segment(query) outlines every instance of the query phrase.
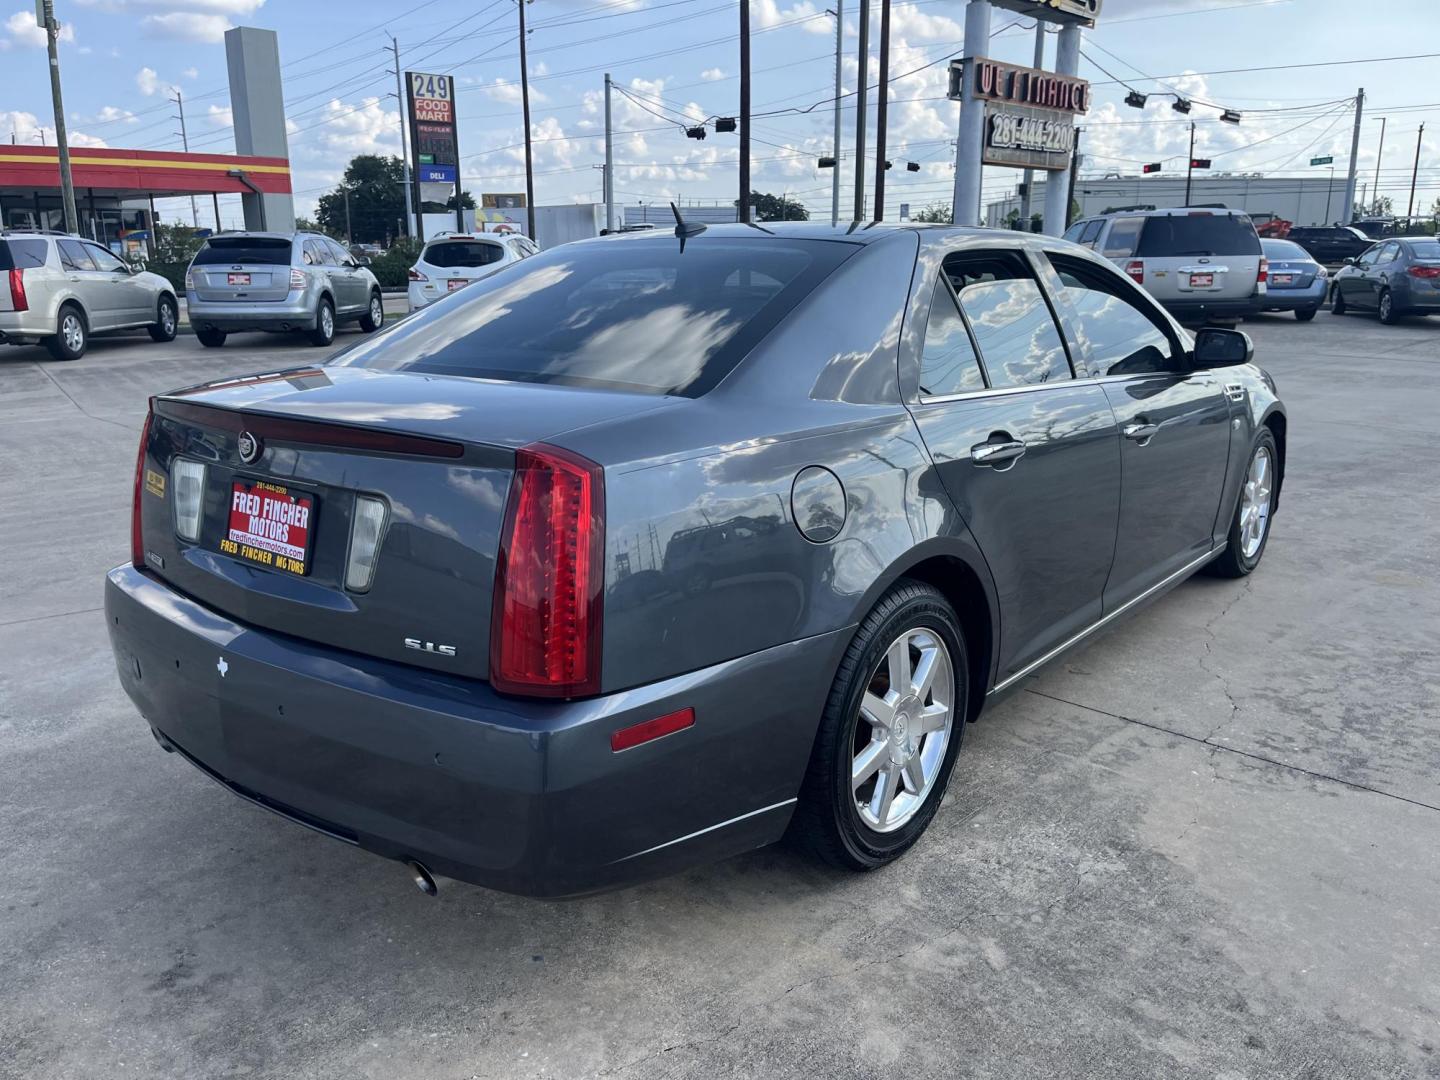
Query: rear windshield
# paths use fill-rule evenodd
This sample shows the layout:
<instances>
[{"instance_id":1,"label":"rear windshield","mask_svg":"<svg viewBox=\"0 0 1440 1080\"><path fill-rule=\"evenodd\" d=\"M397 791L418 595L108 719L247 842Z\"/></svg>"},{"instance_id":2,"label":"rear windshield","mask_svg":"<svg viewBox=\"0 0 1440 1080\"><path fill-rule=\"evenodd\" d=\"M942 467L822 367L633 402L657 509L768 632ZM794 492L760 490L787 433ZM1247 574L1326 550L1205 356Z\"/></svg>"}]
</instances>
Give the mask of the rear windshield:
<instances>
[{"instance_id":1,"label":"rear windshield","mask_svg":"<svg viewBox=\"0 0 1440 1080\"><path fill-rule=\"evenodd\" d=\"M1440 259L1440 240L1430 239L1412 240L1407 241L1417 259L1430 260Z\"/></svg>"},{"instance_id":2,"label":"rear windshield","mask_svg":"<svg viewBox=\"0 0 1440 1080\"><path fill-rule=\"evenodd\" d=\"M422 260L432 265L442 267L477 268L501 261L505 255L501 245L480 241L447 241L430 245L423 251Z\"/></svg>"},{"instance_id":3,"label":"rear windshield","mask_svg":"<svg viewBox=\"0 0 1440 1080\"><path fill-rule=\"evenodd\" d=\"M1141 257L1208 255L1259 255L1261 250L1258 236L1249 218L1245 216L1225 214L1186 214L1157 216L1147 219L1136 254Z\"/></svg>"},{"instance_id":4,"label":"rear windshield","mask_svg":"<svg viewBox=\"0 0 1440 1080\"><path fill-rule=\"evenodd\" d=\"M47 258L47 242L39 239L13 239L0 241L0 272L15 269L37 268L45 265Z\"/></svg>"},{"instance_id":5,"label":"rear windshield","mask_svg":"<svg viewBox=\"0 0 1440 1080\"><path fill-rule=\"evenodd\" d=\"M242 264L287 265L291 262L291 240L283 238L234 237L209 239L196 255L193 261L195 265L220 264Z\"/></svg>"},{"instance_id":6,"label":"rear windshield","mask_svg":"<svg viewBox=\"0 0 1440 1080\"><path fill-rule=\"evenodd\" d=\"M837 242L692 236L682 253L677 238L657 232L652 238L564 245L503 268L334 358L336 365L699 396L718 383L791 309L859 246Z\"/></svg>"},{"instance_id":7,"label":"rear windshield","mask_svg":"<svg viewBox=\"0 0 1440 1080\"><path fill-rule=\"evenodd\" d=\"M1262 243L1263 253L1270 260L1310 260L1310 255L1296 243L1287 240L1271 239L1264 239Z\"/></svg>"}]
</instances>

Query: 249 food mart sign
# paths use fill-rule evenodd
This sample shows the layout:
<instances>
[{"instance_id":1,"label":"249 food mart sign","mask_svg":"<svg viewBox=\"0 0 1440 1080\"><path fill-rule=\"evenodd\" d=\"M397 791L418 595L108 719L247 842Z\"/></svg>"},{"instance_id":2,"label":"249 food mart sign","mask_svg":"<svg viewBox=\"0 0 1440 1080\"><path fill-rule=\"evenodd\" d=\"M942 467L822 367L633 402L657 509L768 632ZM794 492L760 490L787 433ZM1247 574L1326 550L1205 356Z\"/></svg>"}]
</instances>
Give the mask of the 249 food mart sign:
<instances>
[{"instance_id":1,"label":"249 food mart sign","mask_svg":"<svg viewBox=\"0 0 1440 1080\"><path fill-rule=\"evenodd\" d=\"M985 164L1059 171L1068 167L1074 146L1074 116L1088 111L1091 95L1087 80L981 58L953 62L950 69L950 98L960 99L967 79L972 97L985 103L983 158Z\"/></svg>"},{"instance_id":2,"label":"249 food mart sign","mask_svg":"<svg viewBox=\"0 0 1440 1080\"><path fill-rule=\"evenodd\" d=\"M456 183L458 171L458 145L453 80L451 76L406 72L407 96L412 143L413 169L420 183Z\"/></svg>"}]
</instances>

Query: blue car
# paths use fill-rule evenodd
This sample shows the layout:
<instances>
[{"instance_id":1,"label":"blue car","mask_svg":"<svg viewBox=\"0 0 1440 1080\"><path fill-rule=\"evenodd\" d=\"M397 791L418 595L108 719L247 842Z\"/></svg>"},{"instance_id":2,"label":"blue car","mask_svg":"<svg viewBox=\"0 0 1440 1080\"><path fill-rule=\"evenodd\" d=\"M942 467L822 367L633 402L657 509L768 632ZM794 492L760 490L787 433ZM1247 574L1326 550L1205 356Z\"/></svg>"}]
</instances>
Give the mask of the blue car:
<instances>
[{"instance_id":1,"label":"blue car","mask_svg":"<svg viewBox=\"0 0 1440 1080\"><path fill-rule=\"evenodd\" d=\"M1261 240L1263 254L1268 263L1267 291L1261 300L1261 311L1293 311L1298 321L1312 320L1326 299L1329 282L1329 272L1297 243L1289 240L1265 238Z\"/></svg>"}]
</instances>

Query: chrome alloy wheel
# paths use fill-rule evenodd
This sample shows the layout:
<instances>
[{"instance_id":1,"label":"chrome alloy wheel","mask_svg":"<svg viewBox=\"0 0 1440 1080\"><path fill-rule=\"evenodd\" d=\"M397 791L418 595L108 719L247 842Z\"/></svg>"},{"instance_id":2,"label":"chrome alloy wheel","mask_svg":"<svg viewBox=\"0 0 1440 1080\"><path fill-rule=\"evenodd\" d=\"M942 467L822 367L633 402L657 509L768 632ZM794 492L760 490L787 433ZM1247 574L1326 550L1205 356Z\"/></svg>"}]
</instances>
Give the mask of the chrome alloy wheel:
<instances>
[{"instance_id":1,"label":"chrome alloy wheel","mask_svg":"<svg viewBox=\"0 0 1440 1080\"><path fill-rule=\"evenodd\" d=\"M84 344L84 329L80 317L73 312L67 311L61 321L60 332L66 348L71 352L79 352Z\"/></svg>"},{"instance_id":2,"label":"chrome alloy wheel","mask_svg":"<svg viewBox=\"0 0 1440 1080\"><path fill-rule=\"evenodd\" d=\"M177 325L177 315L174 306L168 303L162 303L160 308L161 314L161 326L164 333L171 335L175 333Z\"/></svg>"},{"instance_id":3,"label":"chrome alloy wheel","mask_svg":"<svg viewBox=\"0 0 1440 1080\"><path fill-rule=\"evenodd\" d=\"M372 297L370 304L370 320L377 328L382 325L384 320L383 303L380 297Z\"/></svg>"},{"instance_id":4,"label":"chrome alloy wheel","mask_svg":"<svg viewBox=\"0 0 1440 1080\"><path fill-rule=\"evenodd\" d=\"M1243 488L1239 524L1240 528L1239 535L1243 555L1248 559L1255 557L1264 541L1270 515L1273 470L1270 450L1262 445L1255 451Z\"/></svg>"},{"instance_id":5,"label":"chrome alloy wheel","mask_svg":"<svg viewBox=\"0 0 1440 1080\"><path fill-rule=\"evenodd\" d=\"M952 731L955 695L954 669L948 649L938 634L921 626L904 631L890 646L871 677L861 701L853 748L851 785L857 811L863 823L876 832L893 832L911 819L931 795L942 766Z\"/></svg>"},{"instance_id":6,"label":"chrome alloy wheel","mask_svg":"<svg viewBox=\"0 0 1440 1080\"><path fill-rule=\"evenodd\" d=\"M328 304L322 306L320 312L320 320L322 333L328 338L333 335L334 329L334 315Z\"/></svg>"}]
</instances>

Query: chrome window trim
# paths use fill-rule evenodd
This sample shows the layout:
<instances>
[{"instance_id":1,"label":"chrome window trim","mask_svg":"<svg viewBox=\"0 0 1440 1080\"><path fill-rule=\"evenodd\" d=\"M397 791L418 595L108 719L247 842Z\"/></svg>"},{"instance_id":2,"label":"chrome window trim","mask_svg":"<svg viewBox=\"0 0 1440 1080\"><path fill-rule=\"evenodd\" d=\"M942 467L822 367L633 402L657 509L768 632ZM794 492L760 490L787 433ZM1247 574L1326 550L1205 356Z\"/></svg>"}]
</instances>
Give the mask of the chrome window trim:
<instances>
[{"instance_id":1,"label":"chrome window trim","mask_svg":"<svg viewBox=\"0 0 1440 1080\"><path fill-rule=\"evenodd\" d=\"M1222 543L1193 560L1109 613L1030 663L1014 674L999 682L987 693L986 697L1001 692L1107 624L1134 606L1190 573L1223 552L1227 544Z\"/></svg>"}]
</instances>

